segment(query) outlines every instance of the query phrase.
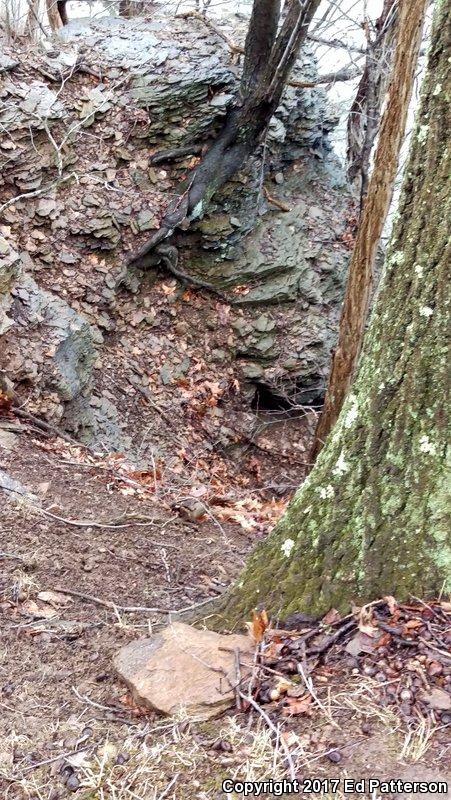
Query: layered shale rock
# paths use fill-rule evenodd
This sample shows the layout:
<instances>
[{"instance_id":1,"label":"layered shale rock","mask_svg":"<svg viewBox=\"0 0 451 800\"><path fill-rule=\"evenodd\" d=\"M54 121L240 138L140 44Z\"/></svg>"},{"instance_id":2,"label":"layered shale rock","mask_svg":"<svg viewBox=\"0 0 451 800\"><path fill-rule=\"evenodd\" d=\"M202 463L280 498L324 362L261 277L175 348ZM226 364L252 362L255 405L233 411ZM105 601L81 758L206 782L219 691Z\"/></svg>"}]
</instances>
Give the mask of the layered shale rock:
<instances>
[{"instance_id":1,"label":"layered shale rock","mask_svg":"<svg viewBox=\"0 0 451 800\"><path fill-rule=\"evenodd\" d=\"M119 446L121 425L107 388L97 386L96 363L114 354L109 337L117 335L125 348L127 324L148 326L150 352L154 314L146 305L149 277L126 269L127 256L157 228L164 208L219 129L239 84L241 65L224 41L197 19L158 15L149 20L104 18L96 22L71 22L46 55L4 51L2 62L6 75L0 94L0 123L5 134L0 143L2 229L8 241L1 256L0 291L1 331L5 337L1 367L19 391L26 390L31 407L87 439L104 430L107 441ZM323 388L337 321L348 252L344 242L348 197L339 167L328 143L328 133L336 122L321 90L288 87L262 146L213 201L205 216L190 230L176 232L180 268L227 291L231 304L228 316L232 332L215 350L217 360L237 364L250 393L262 387L295 403L316 400ZM303 53L294 72L297 78L313 78L317 72L311 55ZM228 35L243 43L245 24L235 18L225 24ZM178 374L168 361L165 374Z\"/></svg>"}]
</instances>

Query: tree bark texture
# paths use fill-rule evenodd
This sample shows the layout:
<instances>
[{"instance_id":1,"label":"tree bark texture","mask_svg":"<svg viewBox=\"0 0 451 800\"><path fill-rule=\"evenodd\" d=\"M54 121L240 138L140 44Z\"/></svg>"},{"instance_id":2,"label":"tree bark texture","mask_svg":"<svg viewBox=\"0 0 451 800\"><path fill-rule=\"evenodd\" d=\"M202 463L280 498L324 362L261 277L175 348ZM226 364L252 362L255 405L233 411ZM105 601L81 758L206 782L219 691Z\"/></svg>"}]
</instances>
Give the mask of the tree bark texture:
<instances>
[{"instance_id":1,"label":"tree bark texture","mask_svg":"<svg viewBox=\"0 0 451 800\"><path fill-rule=\"evenodd\" d=\"M367 49L365 65L347 121L347 147L348 179L360 201L361 208L368 189L368 179L371 153L378 130L383 102L389 78L396 39L398 12L398 0L384 0L382 12L375 24L375 39L367 30Z\"/></svg>"},{"instance_id":2,"label":"tree bark texture","mask_svg":"<svg viewBox=\"0 0 451 800\"><path fill-rule=\"evenodd\" d=\"M317 455L338 417L355 370L360 352L367 315L375 257L393 194L393 190L406 123L428 0L399 0L398 36L386 107L383 115L371 178L349 267L347 283L340 321L338 341L332 360L332 365L323 409L317 430L312 459Z\"/></svg>"},{"instance_id":3,"label":"tree bark texture","mask_svg":"<svg viewBox=\"0 0 451 800\"><path fill-rule=\"evenodd\" d=\"M256 547L237 583L208 610L207 625L230 628L244 623L255 606L265 607L270 614L282 617L296 610L321 615L333 606L344 613L352 602L366 602L389 593L404 601L412 593L423 598L451 589L451 564L449 464L449 421L446 404L449 399L449 365L446 335L450 301L448 274L451 253L449 180L451 157L449 89L451 85L451 5L445 0L438 0L431 49L399 207L376 304L366 337L358 375L333 431L314 468L272 533Z\"/></svg>"}]
</instances>

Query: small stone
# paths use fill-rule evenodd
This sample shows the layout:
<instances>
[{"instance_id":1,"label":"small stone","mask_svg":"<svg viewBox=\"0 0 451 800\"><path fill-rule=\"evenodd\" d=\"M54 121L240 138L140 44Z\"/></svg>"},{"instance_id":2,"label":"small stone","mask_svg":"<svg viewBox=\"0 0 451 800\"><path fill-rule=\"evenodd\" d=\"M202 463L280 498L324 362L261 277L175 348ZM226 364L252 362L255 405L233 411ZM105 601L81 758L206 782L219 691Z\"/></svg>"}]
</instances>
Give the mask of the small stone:
<instances>
[{"instance_id":1,"label":"small stone","mask_svg":"<svg viewBox=\"0 0 451 800\"><path fill-rule=\"evenodd\" d=\"M36 210L36 213L40 216L44 217L48 216L54 212L57 207L56 201L52 199L42 198L38 203Z\"/></svg>"},{"instance_id":2,"label":"small stone","mask_svg":"<svg viewBox=\"0 0 451 800\"><path fill-rule=\"evenodd\" d=\"M280 185L284 183L284 176L282 172L277 172L274 176L274 180L276 184Z\"/></svg>"},{"instance_id":3,"label":"small stone","mask_svg":"<svg viewBox=\"0 0 451 800\"><path fill-rule=\"evenodd\" d=\"M69 775L69 776L66 782L66 787L71 791L77 791L80 786L80 782L78 778L74 772L73 774Z\"/></svg>"},{"instance_id":4,"label":"small stone","mask_svg":"<svg viewBox=\"0 0 451 800\"><path fill-rule=\"evenodd\" d=\"M139 213L136 222L137 226L140 231L144 231L152 229L156 229L159 227L159 223L155 216L152 212L148 210L144 210Z\"/></svg>"},{"instance_id":5,"label":"small stone","mask_svg":"<svg viewBox=\"0 0 451 800\"><path fill-rule=\"evenodd\" d=\"M333 763L338 763L340 762L342 758L341 753L337 750L333 750L327 754L327 758Z\"/></svg>"},{"instance_id":6,"label":"small stone","mask_svg":"<svg viewBox=\"0 0 451 800\"><path fill-rule=\"evenodd\" d=\"M220 739L212 745L212 750L223 752L232 752L233 748L231 744L228 740Z\"/></svg>"}]
</instances>

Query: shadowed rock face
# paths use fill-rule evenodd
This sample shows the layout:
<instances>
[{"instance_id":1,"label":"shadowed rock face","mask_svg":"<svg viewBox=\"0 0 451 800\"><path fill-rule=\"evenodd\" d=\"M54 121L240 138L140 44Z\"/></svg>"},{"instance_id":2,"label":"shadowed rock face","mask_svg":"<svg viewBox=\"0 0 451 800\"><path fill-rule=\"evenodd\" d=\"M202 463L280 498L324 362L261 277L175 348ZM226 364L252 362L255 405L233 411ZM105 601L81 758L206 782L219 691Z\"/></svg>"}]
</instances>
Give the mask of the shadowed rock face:
<instances>
[{"instance_id":1,"label":"shadowed rock face","mask_svg":"<svg viewBox=\"0 0 451 800\"><path fill-rule=\"evenodd\" d=\"M241 65L234 61L225 43L199 21L156 15L151 21L104 18L94 23L75 21L64 28L62 42L47 55L5 54L7 69L0 108L0 122L5 133L0 148L0 205L22 194L33 193L10 203L4 210L8 241L16 255L11 263L10 252L3 257L0 285L3 333L7 333L8 358L0 357L0 366L14 382L33 387L34 407L74 431L94 431L101 416L110 443L118 441L114 405L97 399L91 366L105 345L103 337L117 329L118 286L143 294L141 274L128 274L124 266L127 255L154 230L169 199L194 162L191 153L154 165L148 161L151 153L182 147L205 148L218 131L239 84ZM349 199L341 171L326 136L336 122L321 90L287 88L263 144L240 173L216 196L204 217L188 231L176 232L181 268L228 291L234 303L229 317L235 334L221 346L221 360L236 361L251 392L254 383L298 403L316 399L324 384L334 338L348 255L343 240ZM314 77L315 65L307 52L299 60L296 77ZM244 39L243 23L237 20L227 29L237 42ZM44 306L57 322L49 325L41 321ZM281 201L288 211L279 210L266 195ZM17 355L29 339L32 344L25 357ZM21 279L16 270L19 255L23 263Z\"/></svg>"}]
</instances>

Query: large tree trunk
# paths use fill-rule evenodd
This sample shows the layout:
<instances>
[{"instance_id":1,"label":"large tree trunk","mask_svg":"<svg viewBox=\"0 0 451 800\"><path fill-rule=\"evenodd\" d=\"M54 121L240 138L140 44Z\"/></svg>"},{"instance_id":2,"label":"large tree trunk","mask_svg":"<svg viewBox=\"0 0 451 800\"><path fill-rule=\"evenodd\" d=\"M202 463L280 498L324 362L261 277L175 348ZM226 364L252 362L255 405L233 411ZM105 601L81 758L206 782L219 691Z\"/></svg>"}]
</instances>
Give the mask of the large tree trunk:
<instances>
[{"instance_id":1,"label":"large tree trunk","mask_svg":"<svg viewBox=\"0 0 451 800\"><path fill-rule=\"evenodd\" d=\"M451 58L450 45L451 5L445 0L438 0L428 67L399 209L377 302L365 341L359 373L337 423L314 469L271 534L257 546L238 582L213 607L207 624L226 627L244 623L253 607L261 604L273 615L281 616L298 609L320 615L332 607L345 611L352 601L368 601L385 594L394 594L403 601L410 593L424 597L439 593L447 585L451 588L451 554L447 508L447 421L444 407L449 371L444 337L449 303L447 275L451 252L448 222L451 118L446 93L451 83Z\"/></svg>"},{"instance_id":2,"label":"large tree trunk","mask_svg":"<svg viewBox=\"0 0 451 800\"><path fill-rule=\"evenodd\" d=\"M347 283L341 316L337 346L332 359L332 367L312 454L313 461L338 417L351 382L360 352L367 315L375 260L378 246L391 201L411 96L423 27L428 0L399 0L399 18L397 43L385 110L382 120L368 194L365 200L355 245L350 262Z\"/></svg>"}]
</instances>

